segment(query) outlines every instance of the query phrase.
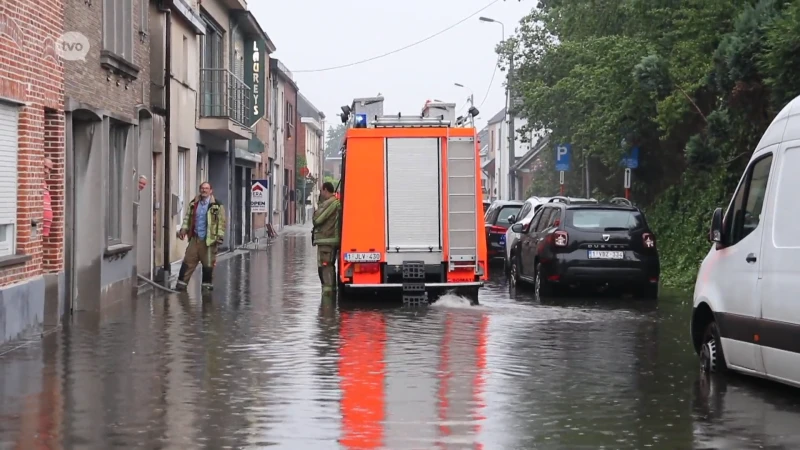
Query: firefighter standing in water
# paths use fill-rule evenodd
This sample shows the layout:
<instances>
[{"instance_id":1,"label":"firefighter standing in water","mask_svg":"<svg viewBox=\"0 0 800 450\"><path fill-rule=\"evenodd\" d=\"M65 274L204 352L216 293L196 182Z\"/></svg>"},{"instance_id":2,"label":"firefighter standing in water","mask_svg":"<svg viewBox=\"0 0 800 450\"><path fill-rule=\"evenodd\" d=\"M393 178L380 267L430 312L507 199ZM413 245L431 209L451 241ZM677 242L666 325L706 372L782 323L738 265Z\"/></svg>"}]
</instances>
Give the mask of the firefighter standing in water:
<instances>
[{"instance_id":1,"label":"firefighter standing in water","mask_svg":"<svg viewBox=\"0 0 800 450\"><path fill-rule=\"evenodd\" d=\"M212 195L212 185L208 182L204 182L199 187L200 193L190 202L178 235L181 240L189 236L189 243L178 276L177 287L182 290L186 287L198 263L202 263L202 287L209 290L213 288L212 278L219 244L223 243L226 225L225 212L223 205Z\"/></svg>"},{"instance_id":2,"label":"firefighter standing in water","mask_svg":"<svg viewBox=\"0 0 800 450\"><path fill-rule=\"evenodd\" d=\"M339 219L340 215L340 202L334 194L333 183L325 182L322 187L321 197L323 201L313 215L312 245L317 246L318 264L322 281L322 294L332 293L336 284L335 257L340 241Z\"/></svg>"}]
</instances>

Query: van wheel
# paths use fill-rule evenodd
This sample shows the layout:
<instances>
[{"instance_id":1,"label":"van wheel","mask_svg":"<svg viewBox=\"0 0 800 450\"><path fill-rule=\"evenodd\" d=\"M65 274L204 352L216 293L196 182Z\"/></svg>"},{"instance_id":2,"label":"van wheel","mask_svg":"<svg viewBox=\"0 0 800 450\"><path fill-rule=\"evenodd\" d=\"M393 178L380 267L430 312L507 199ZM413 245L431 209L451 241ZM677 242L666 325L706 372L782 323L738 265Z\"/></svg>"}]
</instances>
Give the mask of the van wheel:
<instances>
[{"instance_id":1,"label":"van wheel","mask_svg":"<svg viewBox=\"0 0 800 450\"><path fill-rule=\"evenodd\" d=\"M717 323L713 321L707 325L704 334L700 354L701 366L701 370L706 373L724 373L727 369L718 328Z\"/></svg>"},{"instance_id":2,"label":"van wheel","mask_svg":"<svg viewBox=\"0 0 800 450\"><path fill-rule=\"evenodd\" d=\"M543 297L549 297L553 296L554 292L552 284L545 279L544 269L542 263L537 263L536 269L535 288L535 295L537 299L541 299Z\"/></svg>"}]
</instances>

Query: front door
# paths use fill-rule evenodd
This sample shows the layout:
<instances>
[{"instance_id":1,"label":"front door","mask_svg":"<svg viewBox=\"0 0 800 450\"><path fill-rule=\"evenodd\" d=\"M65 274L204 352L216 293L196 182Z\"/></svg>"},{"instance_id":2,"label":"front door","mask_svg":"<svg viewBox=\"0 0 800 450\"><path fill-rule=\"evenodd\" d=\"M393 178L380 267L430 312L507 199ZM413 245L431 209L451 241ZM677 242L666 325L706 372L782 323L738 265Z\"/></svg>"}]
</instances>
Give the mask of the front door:
<instances>
[{"instance_id":1,"label":"front door","mask_svg":"<svg viewBox=\"0 0 800 450\"><path fill-rule=\"evenodd\" d=\"M133 183L137 206L135 211L137 224L136 251L137 274L152 278L153 222L153 178L152 174L153 160L152 146L153 142L153 133L152 120L148 118L140 118L140 123L138 127L138 159L137 163L138 171L134 177ZM147 186L142 190L138 191L138 180L142 175L147 179Z\"/></svg>"},{"instance_id":2,"label":"front door","mask_svg":"<svg viewBox=\"0 0 800 450\"><path fill-rule=\"evenodd\" d=\"M726 279L717 281L721 294L722 307L718 313L717 318L727 363L751 370L763 371L763 366L757 341L758 328L757 322L761 315L761 309L757 291L762 243L762 238L765 226L762 213L773 158L770 152L751 163L742 179L724 221L725 225L725 247L719 251L717 260L718 268L716 272L723 275Z\"/></svg>"}]
</instances>

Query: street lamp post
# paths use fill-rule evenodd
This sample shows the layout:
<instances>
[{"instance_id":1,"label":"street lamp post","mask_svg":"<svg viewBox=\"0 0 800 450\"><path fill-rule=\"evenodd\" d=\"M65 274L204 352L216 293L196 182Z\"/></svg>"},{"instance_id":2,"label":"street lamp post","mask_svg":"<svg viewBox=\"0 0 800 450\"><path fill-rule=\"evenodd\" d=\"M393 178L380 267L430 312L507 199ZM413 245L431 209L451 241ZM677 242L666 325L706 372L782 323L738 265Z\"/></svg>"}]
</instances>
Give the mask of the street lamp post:
<instances>
[{"instance_id":1,"label":"street lamp post","mask_svg":"<svg viewBox=\"0 0 800 450\"><path fill-rule=\"evenodd\" d=\"M470 108L474 107L474 94L471 89L468 88L462 84L456 82L456 83L453 84L458 87L464 88L470 92L470 94L467 100L469 102ZM470 114L469 113L470 121L470 122L474 129L474 117Z\"/></svg>"},{"instance_id":2,"label":"street lamp post","mask_svg":"<svg viewBox=\"0 0 800 450\"><path fill-rule=\"evenodd\" d=\"M513 82L514 62L514 55L512 51L510 56L509 67L507 78L506 95L506 112L508 115L508 126L509 130L508 135L508 151L506 157L506 167L508 180L506 187L509 199L515 198L514 187L514 175L512 172L512 163L515 153L515 140L516 136L515 127L515 120L512 105L512 100L513 96L511 90L511 86ZM500 42L506 43L504 23L491 18L481 16L478 20L489 23L495 23L501 25L502 41Z\"/></svg>"}]
</instances>

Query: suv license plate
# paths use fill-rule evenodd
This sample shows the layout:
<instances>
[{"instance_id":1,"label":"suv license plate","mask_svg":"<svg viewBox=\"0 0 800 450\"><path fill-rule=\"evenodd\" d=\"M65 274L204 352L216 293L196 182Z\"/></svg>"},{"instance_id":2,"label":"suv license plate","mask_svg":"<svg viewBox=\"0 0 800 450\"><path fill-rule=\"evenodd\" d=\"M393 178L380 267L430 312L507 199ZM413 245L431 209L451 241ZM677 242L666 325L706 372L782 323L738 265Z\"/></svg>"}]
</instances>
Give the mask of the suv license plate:
<instances>
[{"instance_id":1,"label":"suv license plate","mask_svg":"<svg viewBox=\"0 0 800 450\"><path fill-rule=\"evenodd\" d=\"M501 235L499 239L500 244L503 245L506 243L506 237L505 235Z\"/></svg>"},{"instance_id":2,"label":"suv license plate","mask_svg":"<svg viewBox=\"0 0 800 450\"><path fill-rule=\"evenodd\" d=\"M589 250L588 255L589 259L603 259L620 260L624 258L624 255L622 251L605 251Z\"/></svg>"},{"instance_id":3,"label":"suv license plate","mask_svg":"<svg viewBox=\"0 0 800 450\"><path fill-rule=\"evenodd\" d=\"M344 258L345 262L379 262L381 258L381 254L377 252L371 252L367 253L345 253Z\"/></svg>"}]
</instances>

